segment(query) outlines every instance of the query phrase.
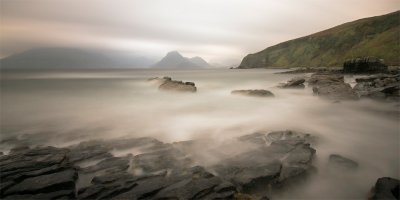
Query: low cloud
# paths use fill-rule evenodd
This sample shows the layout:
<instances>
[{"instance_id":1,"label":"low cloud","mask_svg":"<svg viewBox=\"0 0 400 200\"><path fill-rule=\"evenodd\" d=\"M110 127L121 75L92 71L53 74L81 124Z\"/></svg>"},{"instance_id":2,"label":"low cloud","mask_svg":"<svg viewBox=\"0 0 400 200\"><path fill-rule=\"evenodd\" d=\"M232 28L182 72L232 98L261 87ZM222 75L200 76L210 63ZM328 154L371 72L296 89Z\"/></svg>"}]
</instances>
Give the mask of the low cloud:
<instances>
[{"instance_id":1,"label":"low cloud","mask_svg":"<svg viewBox=\"0 0 400 200\"><path fill-rule=\"evenodd\" d=\"M309 0L294 1L290 0L276 1L271 0L227 1L204 0L196 1L172 0L168 1L160 0L119 0L115 1L95 0L61 0L57 1L49 0L1 0L1 15L0 56L2 57L31 48L50 46L64 46L120 49L139 53L150 56L163 56L167 51L176 50L188 56L202 56L208 60L230 64L229 62L239 62L242 57L249 53L256 52L274 44L322 30L343 23L365 17L385 14L399 9L398 0L376 0L367 2L363 0L329 0L325 1Z\"/></svg>"}]
</instances>

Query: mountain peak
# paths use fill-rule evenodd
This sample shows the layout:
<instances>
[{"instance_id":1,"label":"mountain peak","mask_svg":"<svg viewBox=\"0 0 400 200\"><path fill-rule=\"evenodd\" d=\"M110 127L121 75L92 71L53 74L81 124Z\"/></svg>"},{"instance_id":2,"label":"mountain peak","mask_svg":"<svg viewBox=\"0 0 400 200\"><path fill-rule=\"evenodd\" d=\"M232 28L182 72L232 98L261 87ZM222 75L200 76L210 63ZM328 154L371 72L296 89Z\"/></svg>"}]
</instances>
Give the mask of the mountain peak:
<instances>
[{"instance_id":1,"label":"mountain peak","mask_svg":"<svg viewBox=\"0 0 400 200\"><path fill-rule=\"evenodd\" d=\"M201 58L197 56L189 59L189 58L184 57L177 51L172 51L167 53L165 57L160 60L159 62L154 65L154 67L158 68L193 68L208 67L209 65L208 63Z\"/></svg>"},{"instance_id":2,"label":"mountain peak","mask_svg":"<svg viewBox=\"0 0 400 200\"><path fill-rule=\"evenodd\" d=\"M172 51L168 52L166 56L175 56L184 57L177 51Z\"/></svg>"}]
</instances>

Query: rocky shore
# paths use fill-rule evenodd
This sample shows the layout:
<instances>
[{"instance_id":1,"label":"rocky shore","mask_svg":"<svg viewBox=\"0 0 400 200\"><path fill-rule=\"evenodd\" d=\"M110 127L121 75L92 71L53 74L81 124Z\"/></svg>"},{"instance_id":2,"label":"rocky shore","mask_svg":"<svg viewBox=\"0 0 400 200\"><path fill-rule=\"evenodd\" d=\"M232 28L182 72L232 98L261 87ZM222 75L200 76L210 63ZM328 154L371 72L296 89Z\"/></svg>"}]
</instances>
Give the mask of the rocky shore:
<instances>
[{"instance_id":1,"label":"rocky shore","mask_svg":"<svg viewBox=\"0 0 400 200\"><path fill-rule=\"evenodd\" d=\"M233 148L238 145L247 146L245 150L232 154L215 154L215 149L203 144L204 141L195 140L170 143L164 143L156 139L148 137L85 141L65 148L47 147L32 147L17 145L6 155L0 156L1 183L0 188L1 199L245 199L267 199L270 194L315 174L318 170L312 163L317 152L313 147L317 141L315 137L307 133L292 131L274 131L272 132L258 132L241 136L228 143L224 144L224 148ZM398 196L395 189L399 187L399 180L385 178L379 179L374 188L373 199L379 199L383 197ZM357 170L358 163L342 156L333 154L329 158L332 167L336 167ZM198 146L202 146L202 154L213 155L218 159L218 163L202 165L193 153L199 150ZM112 155L115 151L136 152L118 156Z\"/></svg>"}]
</instances>

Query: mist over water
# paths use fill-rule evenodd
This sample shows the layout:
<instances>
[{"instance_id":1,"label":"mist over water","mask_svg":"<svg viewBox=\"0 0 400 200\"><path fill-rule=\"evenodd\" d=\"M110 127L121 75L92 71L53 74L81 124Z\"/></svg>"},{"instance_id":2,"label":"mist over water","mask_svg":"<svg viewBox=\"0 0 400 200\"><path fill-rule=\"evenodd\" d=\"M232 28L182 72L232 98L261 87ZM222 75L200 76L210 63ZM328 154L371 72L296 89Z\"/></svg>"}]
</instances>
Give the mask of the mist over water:
<instances>
[{"instance_id":1,"label":"mist over water","mask_svg":"<svg viewBox=\"0 0 400 200\"><path fill-rule=\"evenodd\" d=\"M377 178L387 176L398 178L400 174L399 103L384 103L367 100L335 103L313 96L310 87L303 90L281 89L274 87L280 82L284 82L297 75L283 74L274 74L280 70L220 70L171 70L167 71L159 70L67 71L17 71L1 72L1 141L14 136L24 137L28 134L33 134L30 144L37 145L68 146L84 140L107 138L151 136L164 142L171 142L196 139L205 141L204 146L198 147L192 153L200 164L209 165L218 162L218 158L202 153L206 148L215 148L227 154L234 154L247 146L234 149L224 148L224 143L240 136L258 131L295 130L309 133L316 137L318 141L312 146L317 150L314 164L319 172L304 183L297 185L286 192L274 194L277 199L310 198L344 198L365 199ZM173 93L158 91L158 86L147 81L147 78L169 76L176 80L190 81L196 84L198 92L191 94ZM331 153L339 154L359 162L359 170L352 172L340 172L330 170L327 164L328 158ZM231 95L230 92L236 89L267 89L275 94L275 98L255 98ZM12 145L2 141L0 151L7 152ZM354 77L345 77L350 83Z\"/></svg>"}]
</instances>

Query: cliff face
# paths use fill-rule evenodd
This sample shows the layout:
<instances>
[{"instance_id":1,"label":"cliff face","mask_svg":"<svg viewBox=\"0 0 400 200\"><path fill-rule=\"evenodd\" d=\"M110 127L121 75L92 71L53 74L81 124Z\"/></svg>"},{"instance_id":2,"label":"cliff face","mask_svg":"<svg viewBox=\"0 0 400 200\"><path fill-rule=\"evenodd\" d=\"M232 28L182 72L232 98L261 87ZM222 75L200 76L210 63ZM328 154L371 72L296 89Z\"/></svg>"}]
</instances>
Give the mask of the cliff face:
<instances>
[{"instance_id":1,"label":"cliff face","mask_svg":"<svg viewBox=\"0 0 400 200\"><path fill-rule=\"evenodd\" d=\"M362 19L337 26L311 35L288 41L269 47L264 50L257 53L247 55L242 61L239 68L257 68L280 67L320 67L341 66L345 60L357 57L366 57L371 56L383 59L386 65L399 65L400 45L400 11L385 15Z\"/></svg>"}]
</instances>

